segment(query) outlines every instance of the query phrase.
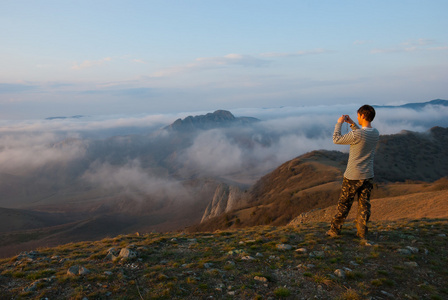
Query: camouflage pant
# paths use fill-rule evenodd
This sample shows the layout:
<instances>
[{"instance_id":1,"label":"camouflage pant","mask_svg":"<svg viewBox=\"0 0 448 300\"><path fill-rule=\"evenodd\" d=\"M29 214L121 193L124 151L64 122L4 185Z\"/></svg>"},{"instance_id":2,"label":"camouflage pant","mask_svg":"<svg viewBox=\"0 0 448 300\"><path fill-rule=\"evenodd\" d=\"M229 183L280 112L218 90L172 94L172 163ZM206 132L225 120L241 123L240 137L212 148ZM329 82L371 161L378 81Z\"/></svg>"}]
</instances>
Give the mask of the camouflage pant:
<instances>
[{"instance_id":1,"label":"camouflage pant","mask_svg":"<svg viewBox=\"0 0 448 300\"><path fill-rule=\"evenodd\" d=\"M339 199L338 210L331 223L331 230L338 234L340 233L343 223L348 215L356 195L358 195L358 210L356 219L357 235L362 238L365 238L368 230L367 223L370 217L371 211L370 197L373 186L373 179L357 180L349 180L344 177L341 194Z\"/></svg>"}]
</instances>

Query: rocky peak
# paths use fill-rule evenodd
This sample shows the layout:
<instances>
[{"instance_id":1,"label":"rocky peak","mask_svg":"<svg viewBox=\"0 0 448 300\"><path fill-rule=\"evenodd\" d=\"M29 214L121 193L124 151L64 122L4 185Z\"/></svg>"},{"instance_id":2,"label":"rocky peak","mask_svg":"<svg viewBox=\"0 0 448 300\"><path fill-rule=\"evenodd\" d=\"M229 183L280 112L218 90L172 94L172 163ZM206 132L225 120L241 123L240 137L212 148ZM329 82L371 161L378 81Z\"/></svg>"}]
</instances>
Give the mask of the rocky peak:
<instances>
[{"instance_id":1,"label":"rocky peak","mask_svg":"<svg viewBox=\"0 0 448 300\"><path fill-rule=\"evenodd\" d=\"M165 128L176 131L185 131L197 129L210 129L251 123L258 121L258 119L250 117L235 117L231 112L224 110L217 110L212 113L208 113L204 115L193 116L189 116L183 119L178 119L170 125Z\"/></svg>"}]
</instances>

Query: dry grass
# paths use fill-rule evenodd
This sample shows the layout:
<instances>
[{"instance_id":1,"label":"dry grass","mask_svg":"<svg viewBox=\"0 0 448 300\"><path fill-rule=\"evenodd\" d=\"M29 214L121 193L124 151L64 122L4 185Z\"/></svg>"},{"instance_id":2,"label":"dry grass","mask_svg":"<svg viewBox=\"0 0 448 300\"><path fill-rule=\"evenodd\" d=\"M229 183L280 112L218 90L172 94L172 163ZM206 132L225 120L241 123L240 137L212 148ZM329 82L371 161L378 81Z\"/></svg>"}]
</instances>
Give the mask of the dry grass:
<instances>
[{"instance_id":1,"label":"dry grass","mask_svg":"<svg viewBox=\"0 0 448 300\"><path fill-rule=\"evenodd\" d=\"M312 223L295 226L260 226L236 230L228 230L205 233L154 233L143 235L125 235L93 242L72 243L54 248L38 248L38 254L32 261L19 256L0 260L0 289L5 299L81 299L85 297L92 299L202 299L212 296L218 299L265 299L269 297L276 299L316 298L321 299L361 299L372 298L382 299L391 295L396 299L443 299L448 297L446 286L448 274L445 268L448 261L447 249L448 219L422 219L416 220L378 221L371 224L371 236L374 246L362 246L356 238L354 226L348 223L341 237L330 239L326 237L327 223ZM105 260L110 247L120 248L130 247L139 253L137 258L129 260ZM68 267L80 264L91 271L86 275L73 277L67 275ZM345 271L345 278L337 277L334 272L339 269ZM290 250L279 249L278 244L286 244L292 246ZM415 252L402 254L400 249L406 249L410 247ZM26 289L34 284L34 289Z\"/></svg>"}]
</instances>

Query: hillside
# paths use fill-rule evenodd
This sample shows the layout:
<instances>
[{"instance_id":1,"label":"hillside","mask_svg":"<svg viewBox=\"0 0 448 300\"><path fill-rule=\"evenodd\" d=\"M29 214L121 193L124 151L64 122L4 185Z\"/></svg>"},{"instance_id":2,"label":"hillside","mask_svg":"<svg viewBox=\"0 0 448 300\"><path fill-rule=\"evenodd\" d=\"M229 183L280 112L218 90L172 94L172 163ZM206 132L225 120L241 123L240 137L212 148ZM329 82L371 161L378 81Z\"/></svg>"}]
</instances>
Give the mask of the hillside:
<instances>
[{"instance_id":1,"label":"hillside","mask_svg":"<svg viewBox=\"0 0 448 300\"><path fill-rule=\"evenodd\" d=\"M336 151L319 150L305 154L283 164L273 171L263 177L247 191L245 200L248 204L244 208L232 211L190 227L190 231L211 229L215 230L228 228L261 225L284 225L302 213L315 209L322 209L337 203L340 191L341 182L348 158L348 154ZM378 187L373 192L372 198L388 197L395 194L400 195L410 193L405 190L399 191L400 186L399 182L412 181L434 182L448 174L448 128L435 127L426 133L404 132L398 134L381 136L376 150L375 169L375 179ZM421 192L427 188L421 186L413 192Z\"/></svg>"},{"instance_id":2,"label":"hillside","mask_svg":"<svg viewBox=\"0 0 448 300\"><path fill-rule=\"evenodd\" d=\"M336 238L326 238L327 223L307 223L283 227L260 226L250 228L209 233L157 233L125 235L94 242L73 243L53 248L42 248L10 258L0 260L0 291L3 299L200 299L210 298L269 299L444 299L448 297L446 264L448 255L447 249L448 219L421 219L380 222L372 222L370 246L361 244L355 236L356 228L348 223L343 236Z\"/></svg>"}]
</instances>

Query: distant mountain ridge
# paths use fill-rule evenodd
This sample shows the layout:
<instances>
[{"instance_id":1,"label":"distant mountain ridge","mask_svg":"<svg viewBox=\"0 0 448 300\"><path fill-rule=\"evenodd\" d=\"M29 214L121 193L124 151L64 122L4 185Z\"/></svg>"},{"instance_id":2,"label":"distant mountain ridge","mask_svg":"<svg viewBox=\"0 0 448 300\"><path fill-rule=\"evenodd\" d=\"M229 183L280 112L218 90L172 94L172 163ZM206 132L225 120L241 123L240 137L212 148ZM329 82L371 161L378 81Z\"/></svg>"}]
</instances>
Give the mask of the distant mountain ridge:
<instances>
[{"instance_id":1,"label":"distant mountain ridge","mask_svg":"<svg viewBox=\"0 0 448 300\"><path fill-rule=\"evenodd\" d=\"M260 121L259 119L251 117L235 117L231 112L224 110L216 110L215 112L204 115L193 116L189 116L183 119L178 119L170 125L164 128L169 130L178 131L185 131L197 129L209 129L249 124Z\"/></svg>"},{"instance_id":2,"label":"distant mountain ridge","mask_svg":"<svg viewBox=\"0 0 448 300\"><path fill-rule=\"evenodd\" d=\"M60 116L50 117L45 118L45 120L50 120L67 119L80 119L86 117L83 115L76 115L68 117L64 116Z\"/></svg>"},{"instance_id":3,"label":"distant mountain ridge","mask_svg":"<svg viewBox=\"0 0 448 300\"><path fill-rule=\"evenodd\" d=\"M381 105L373 105L373 107L378 108L408 108L418 110L420 110L429 105L433 105L448 106L448 100L439 99L435 99L430 101L417 103L409 103L402 105L397 106Z\"/></svg>"}]
</instances>

